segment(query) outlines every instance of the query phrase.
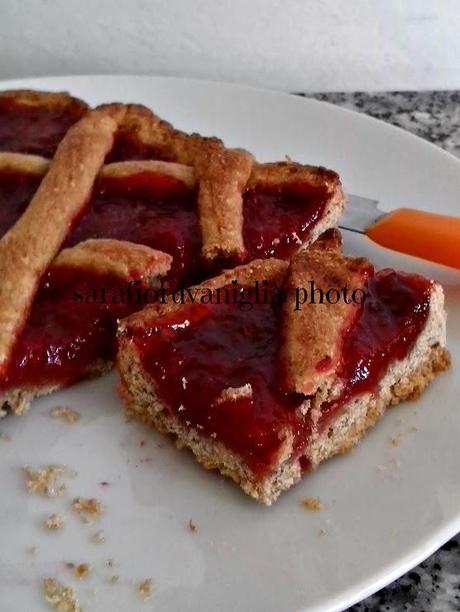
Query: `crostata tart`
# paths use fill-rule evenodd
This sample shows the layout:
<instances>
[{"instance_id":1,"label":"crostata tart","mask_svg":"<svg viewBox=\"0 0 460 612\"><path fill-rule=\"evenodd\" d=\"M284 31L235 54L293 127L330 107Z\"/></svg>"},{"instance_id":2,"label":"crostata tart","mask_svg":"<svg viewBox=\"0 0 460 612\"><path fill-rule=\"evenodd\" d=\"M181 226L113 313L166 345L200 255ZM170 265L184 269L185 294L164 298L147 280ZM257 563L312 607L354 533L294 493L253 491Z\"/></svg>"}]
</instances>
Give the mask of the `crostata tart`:
<instances>
[{"instance_id":1,"label":"crostata tart","mask_svg":"<svg viewBox=\"0 0 460 612\"><path fill-rule=\"evenodd\" d=\"M369 261L343 255L339 233L332 230L287 261L279 258L259 259L225 272L189 290L183 303L153 304L120 322L118 364L127 414L163 432L174 434L179 445L190 448L199 462L207 468L215 468L238 483L246 493L268 505L321 461L351 448L390 405L419 395L437 373L447 368L450 358L445 346L445 316L442 286L421 276L385 269L376 271ZM349 293L339 296L337 288L348 288Z\"/></svg>"},{"instance_id":2,"label":"crostata tart","mask_svg":"<svg viewBox=\"0 0 460 612\"><path fill-rule=\"evenodd\" d=\"M86 104L65 94L13 91L0 94L0 411L23 412L33 397L106 370L114 360L116 321L143 307L144 303L112 299L132 284L144 290L161 285L170 291L202 281L229 267L259 259L277 258L275 266L285 266L292 255L314 242L323 231L336 226L345 201L338 176L333 171L290 162L260 164L246 151L226 148L220 140L178 131L143 106L111 104L89 110Z\"/></svg>"}]
</instances>

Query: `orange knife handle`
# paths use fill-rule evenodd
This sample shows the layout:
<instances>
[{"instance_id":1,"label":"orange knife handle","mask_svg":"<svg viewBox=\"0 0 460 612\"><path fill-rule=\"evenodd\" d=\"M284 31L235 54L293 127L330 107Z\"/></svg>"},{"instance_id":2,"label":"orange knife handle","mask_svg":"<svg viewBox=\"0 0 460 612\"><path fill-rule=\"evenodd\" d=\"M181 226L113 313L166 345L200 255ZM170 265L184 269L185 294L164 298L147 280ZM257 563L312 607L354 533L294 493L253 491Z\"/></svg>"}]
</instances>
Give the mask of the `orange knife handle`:
<instances>
[{"instance_id":1,"label":"orange knife handle","mask_svg":"<svg viewBox=\"0 0 460 612\"><path fill-rule=\"evenodd\" d=\"M441 215L410 209L400 208L385 215L366 231L367 236L380 245L403 253L413 255L431 261L460 269L460 218Z\"/></svg>"}]
</instances>

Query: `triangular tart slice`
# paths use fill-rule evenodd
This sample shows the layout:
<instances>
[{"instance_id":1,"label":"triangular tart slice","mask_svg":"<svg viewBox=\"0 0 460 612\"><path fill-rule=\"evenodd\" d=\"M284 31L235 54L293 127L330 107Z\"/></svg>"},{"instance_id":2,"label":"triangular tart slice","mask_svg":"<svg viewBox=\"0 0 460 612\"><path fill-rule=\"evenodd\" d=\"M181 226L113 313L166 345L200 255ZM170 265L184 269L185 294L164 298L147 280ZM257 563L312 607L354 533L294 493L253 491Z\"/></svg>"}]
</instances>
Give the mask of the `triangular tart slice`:
<instances>
[{"instance_id":1,"label":"triangular tart slice","mask_svg":"<svg viewBox=\"0 0 460 612\"><path fill-rule=\"evenodd\" d=\"M428 279L387 269L375 272L368 261L342 255L339 236L329 233L312 249L298 254L290 264L278 259L259 260L233 269L185 292L176 302L152 305L120 322L118 364L121 380L120 389L129 416L175 436L179 445L188 447L206 468L215 468L238 483L245 492L266 504L271 504L282 492L300 479L302 474L332 455L350 448L391 404L418 395L437 373L449 367L449 355L445 347L445 317L442 287ZM332 299L325 305L303 297L300 309L298 289L310 290L309 280ZM355 295L355 304L342 303L344 288ZM340 301L335 299L337 290L343 293Z\"/></svg>"}]
</instances>

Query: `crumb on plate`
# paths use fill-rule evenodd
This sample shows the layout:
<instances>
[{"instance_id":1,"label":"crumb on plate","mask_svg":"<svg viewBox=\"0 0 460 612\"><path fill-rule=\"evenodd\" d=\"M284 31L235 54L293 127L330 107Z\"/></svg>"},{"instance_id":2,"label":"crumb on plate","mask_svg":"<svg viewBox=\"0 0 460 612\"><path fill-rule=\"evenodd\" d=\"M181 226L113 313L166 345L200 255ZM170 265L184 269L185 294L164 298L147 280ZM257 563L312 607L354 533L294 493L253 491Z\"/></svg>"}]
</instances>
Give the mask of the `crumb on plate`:
<instances>
[{"instance_id":1,"label":"crumb on plate","mask_svg":"<svg viewBox=\"0 0 460 612\"><path fill-rule=\"evenodd\" d=\"M138 592L144 600L146 600L150 598L153 592L153 588L152 579L151 581L150 577L139 582L137 588Z\"/></svg>"},{"instance_id":2,"label":"crumb on plate","mask_svg":"<svg viewBox=\"0 0 460 612\"><path fill-rule=\"evenodd\" d=\"M46 602L54 609L60 612L81 612L81 608L76 596L74 589L71 587L67 587L62 584L55 578L45 578L43 581L43 589Z\"/></svg>"},{"instance_id":3,"label":"crumb on plate","mask_svg":"<svg viewBox=\"0 0 460 612\"><path fill-rule=\"evenodd\" d=\"M57 514L51 514L46 518L44 522L44 526L49 530L57 530L61 529L64 525L65 521L63 517Z\"/></svg>"},{"instance_id":4,"label":"crumb on plate","mask_svg":"<svg viewBox=\"0 0 460 612\"><path fill-rule=\"evenodd\" d=\"M50 416L53 418L60 419L60 420L69 424L74 424L80 420L80 413L66 406L58 406L50 409Z\"/></svg>"},{"instance_id":5,"label":"crumb on plate","mask_svg":"<svg viewBox=\"0 0 460 612\"><path fill-rule=\"evenodd\" d=\"M83 579L87 577L89 574L91 570L91 566L87 563L79 563L81 564L77 564L74 568L74 572L75 576L79 579Z\"/></svg>"},{"instance_id":6,"label":"crumb on plate","mask_svg":"<svg viewBox=\"0 0 460 612\"><path fill-rule=\"evenodd\" d=\"M85 522L87 522L93 518L98 518L104 512L104 508L101 502L94 498L84 498L76 497L72 502L72 508L75 512L79 514L81 519Z\"/></svg>"},{"instance_id":7,"label":"crumb on plate","mask_svg":"<svg viewBox=\"0 0 460 612\"><path fill-rule=\"evenodd\" d=\"M66 485L59 482L59 478L67 472L65 466L49 465L36 471L32 470L28 465L23 468L27 476L26 486L29 493L31 494L35 493L47 497L56 497L64 495L66 491Z\"/></svg>"},{"instance_id":8,"label":"crumb on plate","mask_svg":"<svg viewBox=\"0 0 460 612\"><path fill-rule=\"evenodd\" d=\"M191 518L188 523L188 527L189 531L193 532L194 534L197 530L197 527L193 522Z\"/></svg>"},{"instance_id":9,"label":"crumb on plate","mask_svg":"<svg viewBox=\"0 0 460 612\"><path fill-rule=\"evenodd\" d=\"M301 505L308 510L314 512L322 510L322 505L320 499L317 497L306 497L301 501Z\"/></svg>"}]
</instances>

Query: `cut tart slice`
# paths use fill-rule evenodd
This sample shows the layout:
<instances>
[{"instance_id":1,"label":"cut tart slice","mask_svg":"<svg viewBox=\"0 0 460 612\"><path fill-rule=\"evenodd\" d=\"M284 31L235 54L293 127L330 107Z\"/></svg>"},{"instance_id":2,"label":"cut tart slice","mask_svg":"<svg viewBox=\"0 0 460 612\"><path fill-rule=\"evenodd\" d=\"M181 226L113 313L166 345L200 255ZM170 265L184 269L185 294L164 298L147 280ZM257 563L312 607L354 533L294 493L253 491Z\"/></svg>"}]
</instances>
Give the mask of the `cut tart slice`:
<instances>
[{"instance_id":1,"label":"cut tart slice","mask_svg":"<svg viewBox=\"0 0 460 612\"><path fill-rule=\"evenodd\" d=\"M215 468L237 482L245 492L267 505L323 460L352 447L388 406L418 395L437 373L449 367L449 355L445 347L445 317L442 287L430 280L388 269L375 272L369 261L343 256L338 235L329 233L295 257L290 265L279 259L259 260L226 272L186 293L188 303L151 305L120 322L118 364L121 380L120 387L128 415L177 438L178 445L189 447L204 467ZM315 289L315 302L299 291Z\"/></svg>"},{"instance_id":2,"label":"cut tart slice","mask_svg":"<svg viewBox=\"0 0 460 612\"><path fill-rule=\"evenodd\" d=\"M115 336L118 320L134 312L148 301L148 292L160 284L170 268L171 256L144 246L116 240L102 239L84 241L71 248L63 249L48 268L40 283L30 313L15 342L12 354L0 383L3 404L14 407L16 413L20 413L26 408L33 397L49 393L58 388L75 382L86 376L93 376L107 371L112 365L116 351Z\"/></svg>"},{"instance_id":3,"label":"cut tart slice","mask_svg":"<svg viewBox=\"0 0 460 612\"><path fill-rule=\"evenodd\" d=\"M226 148L220 140L178 131L142 106L111 104L88 111L85 105L64 94L44 94L33 92L6 92L0 96L0 214L0 406L22 412L26 403L11 398L30 398L30 387L39 392L80 378L89 369L79 367L77 358L71 375L63 365L61 381L57 375L60 365L53 357L60 338L53 335L54 344L47 347L53 372L52 380L45 375L50 369L40 369L40 381L30 362L18 349L20 338L34 312L35 298L39 299L54 259L62 248L74 247L87 240L115 240L167 253L173 259L163 283L169 290L203 280L226 265L275 254L285 258L311 243L323 229L335 226L345 201L338 176L333 171L287 162L276 164L259 164L245 151ZM95 345L91 361L105 360ZM46 348L47 336L42 334L41 350ZM62 332L62 342L68 342L67 332ZM74 327L75 343L81 330Z\"/></svg>"}]
</instances>

